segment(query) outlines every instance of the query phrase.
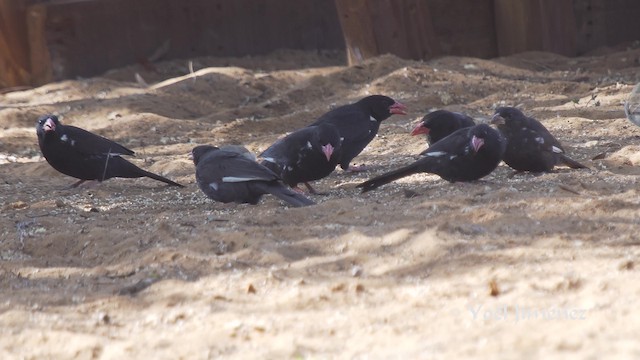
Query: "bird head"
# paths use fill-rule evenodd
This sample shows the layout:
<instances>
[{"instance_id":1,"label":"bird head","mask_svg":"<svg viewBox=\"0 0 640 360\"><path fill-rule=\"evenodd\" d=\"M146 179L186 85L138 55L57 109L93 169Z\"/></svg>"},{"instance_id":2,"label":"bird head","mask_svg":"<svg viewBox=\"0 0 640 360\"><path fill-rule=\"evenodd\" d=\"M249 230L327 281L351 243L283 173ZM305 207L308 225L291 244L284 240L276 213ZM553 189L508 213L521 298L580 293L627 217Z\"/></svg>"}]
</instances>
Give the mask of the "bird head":
<instances>
[{"instance_id":1,"label":"bird head","mask_svg":"<svg viewBox=\"0 0 640 360\"><path fill-rule=\"evenodd\" d=\"M331 143L327 143L326 145L321 146L321 149L326 158L329 163L334 150L334 148L332 144Z\"/></svg>"},{"instance_id":2,"label":"bird head","mask_svg":"<svg viewBox=\"0 0 640 360\"><path fill-rule=\"evenodd\" d=\"M429 129L425 116L419 123L417 123L413 129L410 134L412 136L423 134L428 135L430 131L430 127Z\"/></svg>"},{"instance_id":3,"label":"bird head","mask_svg":"<svg viewBox=\"0 0 640 360\"><path fill-rule=\"evenodd\" d=\"M512 124L520 120L525 118L524 114L518 109L513 107L498 107L496 111L491 120L491 124L497 125L499 127L502 125L507 125Z\"/></svg>"},{"instance_id":4,"label":"bird head","mask_svg":"<svg viewBox=\"0 0 640 360\"><path fill-rule=\"evenodd\" d=\"M382 121L395 114L403 115L407 114L407 109L405 105L389 97L382 95L371 95L360 100L357 103L366 108L377 121Z\"/></svg>"},{"instance_id":5,"label":"bird head","mask_svg":"<svg viewBox=\"0 0 640 360\"><path fill-rule=\"evenodd\" d=\"M474 135L473 134L471 141L471 146L474 150L475 153L477 153L484 144L485 140L481 137Z\"/></svg>"},{"instance_id":6,"label":"bird head","mask_svg":"<svg viewBox=\"0 0 640 360\"><path fill-rule=\"evenodd\" d=\"M201 158L206 154L211 151L219 150L219 148L214 146L208 145L202 145L194 147L189 155L189 159L193 160L195 166L196 165L197 165Z\"/></svg>"},{"instance_id":7,"label":"bird head","mask_svg":"<svg viewBox=\"0 0 640 360\"><path fill-rule=\"evenodd\" d=\"M50 133L55 133L56 130L60 125L59 121L57 117L53 115L45 115L38 118L36 128L38 136L44 136Z\"/></svg>"}]
</instances>

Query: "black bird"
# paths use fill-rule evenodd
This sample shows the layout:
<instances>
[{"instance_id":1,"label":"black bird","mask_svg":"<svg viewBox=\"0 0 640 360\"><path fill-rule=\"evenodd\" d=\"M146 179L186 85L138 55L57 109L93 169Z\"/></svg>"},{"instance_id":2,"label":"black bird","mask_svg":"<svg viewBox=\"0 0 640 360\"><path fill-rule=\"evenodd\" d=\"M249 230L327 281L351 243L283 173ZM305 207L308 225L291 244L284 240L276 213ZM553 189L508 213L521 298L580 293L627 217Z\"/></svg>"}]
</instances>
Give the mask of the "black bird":
<instances>
[{"instance_id":1,"label":"black bird","mask_svg":"<svg viewBox=\"0 0 640 360\"><path fill-rule=\"evenodd\" d=\"M543 125L535 119L524 115L520 110L512 107L501 107L496 110L491 122L496 125L507 140L508 144L503 159L506 164L517 171L544 172L550 171L557 165L563 164L571 168L586 168L588 167L566 156L563 147Z\"/></svg>"},{"instance_id":2,"label":"black bird","mask_svg":"<svg viewBox=\"0 0 640 360\"><path fill-rule=\"evenodd\" d=\"M421 153L424 157L407 166L381 175L361 183L357 187L362 188L362 192L373 190L383 185L407 176L423 172L436 174L449 182L472 181L482 178L492 172L500 162L506 146L506 141L497 131L486 124L480 124L472 127L460 129L429 147L428 149Z\"/></svg>"},{"instance_id":3,"label":"black bird","mask_svg":"<svg viewBox=\"0 0 640 360\"><path fill-rule=\"evenodd\" d=\"M422 134L426 134L428 144L431 145L459 129L474 126L475 124L473 118L461 113L444 110L436 110L424 116L422 120L415 126L411 133L412 136Z\"/></svg>"},{"instance_id":4,"label":"black bird","mask_svg":"<svg viewBox=\"0 0 640 360\"><path fill-rule=\"evenodd\" d=\"M381 95L370 95L354 103L338 107L326 113L317 119L312 125L317 125L325 123L335 125L343 139L341 155L338 162L343 170L359 171L364 169L359 167L350 166L351 161L371 142L378 132L381 122L394 114L406 115L406 107L402 104L389 97Z\"/></svg>"},{"instance_id":5,"label":"black bird","mask_svg":"<svg viewBox=\"0 0 640 360\"><path fill-rule=\"evenodd\" d=\"M261 163L280 176L284 183L294 188L300 183L304 183L312 194L318 194L308 182L324 178L333 172L338 162L342 148L342 141L336 127L331 124L324 123L300 129L278 140L268 148L260 156L265 160Z\"/></svg>"},{"instance_id":6,"label":"black bird","mask_svg":"<svg viewBox=\"0 0 640 360\"><path fill-rule=\"evenodd\" d=\"M47 162L56 170L66 175L80 179L70 187L76 187L88 180L103 181L114 177L133 178L148 177L175 186L182 187L182 185L156 174L141 169L125 159L120 155L134 155L133 151L113 141L77 127L61 124L55 115L44 115L37 120L36 130L40 149Z\"/></svg>"},{"instance_id":7,"label":"black bird","mask_svg":"<svg viewBox=\"0 0 640 360\"><path fill-rule=\"evenodd\" d=\"M196 180L201 190L210 198L216 201L227 203L231 202L257 204L263 195L269 193L296 207L315 205L313 201L300 194L295 192L282 183L276 174L264 166L235 151L222 150L217 147L206 145L194 147L192 153L193 161L196 167Z\"/></svg>"}]
</instances>

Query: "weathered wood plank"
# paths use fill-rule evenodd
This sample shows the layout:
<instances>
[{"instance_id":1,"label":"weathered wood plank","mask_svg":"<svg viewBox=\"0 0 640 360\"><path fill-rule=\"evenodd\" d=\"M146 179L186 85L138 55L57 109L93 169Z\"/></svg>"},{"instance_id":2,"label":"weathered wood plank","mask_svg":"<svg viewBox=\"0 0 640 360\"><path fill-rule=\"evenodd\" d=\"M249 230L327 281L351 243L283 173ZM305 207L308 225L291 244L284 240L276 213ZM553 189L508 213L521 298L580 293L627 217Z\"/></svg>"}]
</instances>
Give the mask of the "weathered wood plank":
<instances>
[{"instance_id":1,"label":"weathered wood plank","mask_svg":"<svg viewBox=\"0 0 640 360\"><path fill-rule=\"evenodd\" d=\"M525 51L537 50L548 51L568 56L575 56L577 52L576 42L577 32L573 6L573 0L494 0L494 4L496 24L496 35L499 54L503 56Z\"/></svg>"},{"instance_id":2,"label":"weathered wood plank","mask_svg":"<svg viewBox=\"0 0 640 360\"><path fill-rule=\"evenodd\" d=\"M329 1L280 0L276 2L265 0L135 0L69 0L43 3L28 8L29 45L34 47L31 58L35 84L80 76L92 76L113 68L138 62L148 64L151 56L161 54L163 59L188 58L207 55L216 56L239 56L263 54L280 48L311 49L338 49L344 46L334 4Z\"/></svg>"},{"instance_id":3,"label":"weathered wood plank","mask_svg":"<svg viewBox=\"0 0 640 360\"><path fill-rule=\"evenodd\" d=\"M489 58L498 56L496 36L493 0L428 0L432 16L433 27L442 53L449 55Z\"/></svg>"},{"instance_id":4,"label":"weathered wood plank","mask_svg":"<svg viewBox=\"0 0 640 360\"><path fill-rule=\"evenodd\" d=\"M335 0L336 6L346 45L350 64L357 64L363 60L380 54L391 53L403 58L420 59L429 58L440 54L440 50L431 21L432 16L427 2L419 0Z\"/></svg>"},{"instance_id":5,"label":"weathered wood plank","mask_svg":"<svg viewBox=\"0 0 640 360\"><path fill-rule=\"evenodd\" d=\"M27 39L25 17L24 15L26 10L28 0L0 0L0 88L5 87L11 87L23 85L30 83L29 50Z\"/></svg>"}]
</instances>

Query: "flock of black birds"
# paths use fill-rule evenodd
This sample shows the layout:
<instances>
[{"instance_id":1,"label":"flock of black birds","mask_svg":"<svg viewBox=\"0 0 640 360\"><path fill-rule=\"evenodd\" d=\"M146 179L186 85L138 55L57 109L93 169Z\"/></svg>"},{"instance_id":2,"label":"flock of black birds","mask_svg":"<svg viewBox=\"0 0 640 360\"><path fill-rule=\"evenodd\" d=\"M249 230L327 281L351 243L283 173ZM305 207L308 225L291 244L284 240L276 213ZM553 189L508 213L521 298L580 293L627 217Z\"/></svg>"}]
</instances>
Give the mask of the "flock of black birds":
<instances>
[{"instance_id":1,"label":"flock of black birds","mask_svg":"<svg viewBox=\"0 0 640 360\"><path fill-rule=\"evenodd\" d=\"M350 165L352 161L377 135L381 122L395 114L406 115L407 107L391 98L381 95L371 95L351 104L340 106L324 114L311 124L278 140L259 155L261 162L244 148L203 145L194 147L191 154L194 164L197 184L208 197L216 201L257 204L264 194L271 194L296 207L316 204L297 187L302 182L312 194L319 194L309 183L332 174L338 164L344 171L363 171L367 168ZM429 147L422 152L419 160L400 168L377 176L357 185L364 193L391 182L416 173L433 173L450 182L465 182L477 180L491 173L502 161L518 172L549 172L557 165L565 165L571 168L587 168L578 162L567 157L562 146L542 124L513 107L499 107L490 121L498 130L485 123L476 124L473 118L461 113L439 110L427 114L413 130L410 135L426 134ZM61 124L55 115L46 115L39 118L36 127L39 146L47 162L56 170L79 180L71 186L75 187L86 181L102 181L113 177L130 178L148 177L179 188L183 186L159 175L143 170L121 156L134 155L133 151L115 142L77 127Z\"/></svg>"}]
</instances>

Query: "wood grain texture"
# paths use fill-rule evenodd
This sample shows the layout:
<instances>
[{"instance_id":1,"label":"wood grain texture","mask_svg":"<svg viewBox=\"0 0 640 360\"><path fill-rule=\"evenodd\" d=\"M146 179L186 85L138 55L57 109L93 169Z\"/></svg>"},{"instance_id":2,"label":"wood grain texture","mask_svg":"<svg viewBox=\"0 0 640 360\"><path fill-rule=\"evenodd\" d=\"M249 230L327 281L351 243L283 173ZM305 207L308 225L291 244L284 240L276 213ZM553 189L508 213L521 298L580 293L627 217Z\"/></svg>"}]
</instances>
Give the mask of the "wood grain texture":
<instances>
[{"instance_id":1,"label":"wood grain texture","mask_svg":"<svg viewBox=\"0 0 640 360\"><path fill-rule=\"evenodd\" d=\"M576 36L577 32L572 0L522 0L518 1L508 0L494 0L494 4L496 24L496 35L499 55L504 56L525 51L539 50L552 52L568 56L576 56Z\"/></svg>"}]
</instances>

